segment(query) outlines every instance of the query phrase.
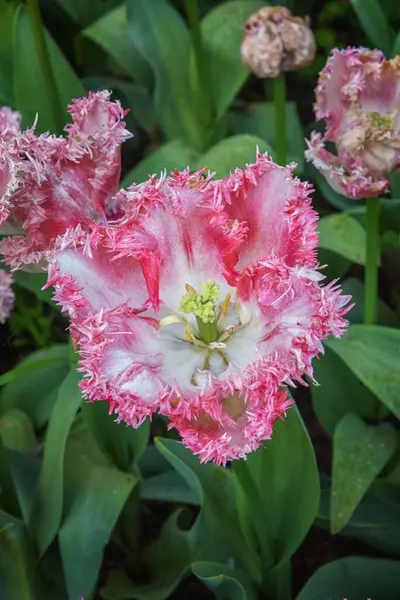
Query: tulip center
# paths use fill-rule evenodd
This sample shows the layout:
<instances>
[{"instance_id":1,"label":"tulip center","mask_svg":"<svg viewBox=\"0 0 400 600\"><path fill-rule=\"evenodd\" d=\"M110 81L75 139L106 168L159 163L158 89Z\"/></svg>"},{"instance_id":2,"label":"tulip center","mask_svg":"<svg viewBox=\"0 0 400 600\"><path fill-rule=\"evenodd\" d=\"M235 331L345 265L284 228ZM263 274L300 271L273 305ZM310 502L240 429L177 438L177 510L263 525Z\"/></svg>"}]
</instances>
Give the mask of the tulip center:
<instances>
[{"instance_id":1,"label":"tulip center","mask_svg":"<svg viewBox=\"0 0 400 600\"><path fill-rule=\"evenodd\" d=\"M208 344L216 341L219 335L216 320L216 304L220 294L220 287L213 281L211 280L202 285L202 292L198 293L192 286L186 284L186 294L182 296L179 309L186 314L191 313L195 316L200 338L204 343Z\"/></svg>"},{"instance_id":2,"label":"tulip center","mask_svg":"<svg viewBox=\"0 0 400 600\"><path fill-rule=\"evenodd\" d=\"M210 280L201 286L203 291L199 292L189 284L185 285L186 293L180 298L179 312L194 315L196 322L196 327L184 316L176 312L163 318L159 322L159 328L180 324L184 326L185 341L208 350L204 368L208 368L210 358L215 354L219 354L228 366L229 361L225 354L228 338L237 331L248 325L252 315L247 315L245 310L241 309L239 302L235 303L237 314L237 323L226 325L227 317L231 307L231 296L235 293L235 289L231 290L222 302L219 301L220 295L220 287L214 280Z\"/></svg>"},{"instance_id":3,"label":"tulip center","mask_svg":"<svg viewBox=\"0 0 400 600\"><path fill-rule=\"evenodd\" d=\"M375 111L371 111L366 113L367 118L373 125L378 127L382 127L386 129L391 129L393 125L393 119L394 115L393 113L386 115L382 115Z\"/></svg>"}]
</instances>

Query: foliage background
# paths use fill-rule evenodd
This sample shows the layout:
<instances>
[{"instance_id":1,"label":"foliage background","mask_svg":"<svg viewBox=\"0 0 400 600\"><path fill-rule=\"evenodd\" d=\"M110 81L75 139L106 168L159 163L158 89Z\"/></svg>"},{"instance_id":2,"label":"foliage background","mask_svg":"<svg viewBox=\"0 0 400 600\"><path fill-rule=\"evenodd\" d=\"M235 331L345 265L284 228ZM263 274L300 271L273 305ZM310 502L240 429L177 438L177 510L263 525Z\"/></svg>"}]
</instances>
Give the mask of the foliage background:
<instances>
[{"instance_id":1,"label":"foliage background","mask_svg":"<svg viewBox=\"0 0 400 600\"><path fill-rule=\"evenodd\" d=\"M335 0L326 2L293 0L285 3L296 15L310 14L318 45L318 55L311 67L288 75L286 107L289 159L298 163L297 175L315 182L314 204L320 214L320 260L329 279L342 277L345 292L352 294L357 304L350 313L351 326L347 338L327 342L325 356L314 365L319 387L292 391L299 407L291 410L264 448L228 469L198 463L160 417L136 431L114 424L103 404L83 404L77 384L76 357L69 344L66 322L44 290L45 274L15 273L16 308L6 326L1 327L0 471L0 597L10 600L101 598L105 600L184 598L315 600L325 598L400 598L400 475L398 421L400 414L400 286L399 281L400 177L393 174L391 195L382 201L379 325L363 326L363 266L365 262L365 206L338 195L303 161L304 139L317 125L313 122L313 88L331 48L352 45L378 46L390 57L400 52L400 9L391 0ZM195 40L185 12L185 2L178 0L44 0L40 5L61 108L88 91L109 88L129 111L128 128L136 135L124 145L122 186L145 180L149 174L172 169L208 167L220 177L254 159L256 145L273 155L276 138L271 86L249 76L238 55L245 19L265 3L255 0L198 0L205 60L199 65ZM27 7L17 1L0 0L0 103L21 111L25 127L39 114L38 131L61 132L46 93Z\"/></svg>"}]
</instances>

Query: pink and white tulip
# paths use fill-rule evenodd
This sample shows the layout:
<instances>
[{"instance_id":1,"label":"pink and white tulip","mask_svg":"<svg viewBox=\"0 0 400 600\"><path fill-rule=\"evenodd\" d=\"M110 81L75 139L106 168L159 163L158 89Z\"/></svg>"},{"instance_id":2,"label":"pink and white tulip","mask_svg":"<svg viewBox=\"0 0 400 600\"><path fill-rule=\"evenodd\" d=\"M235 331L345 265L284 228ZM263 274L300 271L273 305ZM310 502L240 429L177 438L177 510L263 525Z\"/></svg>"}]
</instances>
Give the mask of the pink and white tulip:
<instances>
[{"instance_id":1,"label":"pink and white tulip","mask_svg":"<svg viewBox=\"0 0 400 600\"><path fill-rule=\"evenodd\" d=\"M11 274L7 273L4 269L0 269L0 324L4 324L10 315L12 311L14 304L14 294L12 288L13 279Z\"/></svg>"},{"instance_id":2,"label":"pink and white tulip","mask_svg":"<svg viewBox=\"0 0 400 600\"><path fill-rule=\"evenodd\" d=\"M25 131L19 129L19 115L4 107L0 112L0 224L6 221L13 226L17 226L22 235L7 238L0 244L0 251L11 267L16 268L40 261L57 236L64 234L68 227L76 227L79 223L84 228L88 228L91 222L105 222L115 208L108 205L117 190L120 176L120 145L132 135L127 131L123 120L125 113L118 102L110 102L110 92L104 91L96 93L89 92L88 98L75 99L69 109L73 122L65 127L67 137L58 137L47 134L36 136L33 127Z\"/></svg>"},{"instance_id":3,"label":"pink and white tulip","mask_svg":"<svg viewBox=\"0 0 400 600\"><path fill-rule=\"evenodd\" d=\"M70 317L72 335L81 355L80 368L84 375L82 386L86 399L108 401L118 420L137 428L146 418L157 412L170 418L170 426L178 429L184 443L203 460L225 464L229 460L243 457L271 436L274 422L292 403L285 387L312 375L312 359L324 350L321 341L329 335L342 336L346 323L343 317L349 297L342 296L336 281L324 287L316 258L318 238L316 228L317 216L311 206L310 185L293 178L290 167L279 167L264 155L257 155L257 163L216 182L202 171L192 174L187 170L156 178L118 193L115 200L124 204L125 214L116 225L97 224L87 233L79 227L68 231L51 254L48 285L55 286L55 298Z\"/></svg>"},{"instance_id":4,"label":"pink and white tulip","mask_svg":"<svg viewBox=\"0 0 400 600\"><path fill-rule=\"evenodd\" d=\"M334 49L324 69L320 74L316 91L315 113L318 120L326 120L326 131L324 135L314 132L308 142L307 159L312 161L334 190L352 199L378 196L388 189L389 183L385 175L400 166L400 56L387 61L380 51L361 48L348 48L344 50ZM325 146L328 141L336 145L336 154L332 154Z\"/></svg>"}]
</instances>

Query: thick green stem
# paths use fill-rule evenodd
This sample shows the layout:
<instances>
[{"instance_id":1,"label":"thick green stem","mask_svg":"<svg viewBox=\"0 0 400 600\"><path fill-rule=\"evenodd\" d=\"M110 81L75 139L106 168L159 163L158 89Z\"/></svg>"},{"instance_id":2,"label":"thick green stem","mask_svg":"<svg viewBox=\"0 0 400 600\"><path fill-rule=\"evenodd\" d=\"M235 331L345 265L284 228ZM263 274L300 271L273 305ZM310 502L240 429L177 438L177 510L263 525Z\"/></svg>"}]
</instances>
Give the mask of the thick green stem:
<instances>
[{"instance_id":1,"label":"thick green stem","mask_svg":"<svg viewBox=\"0 0 400 600\"><path fill-rule=\"evenodd\" d=\"M273 94L275 109L275 158L277 163L281 165L286 165L287 159L287 148L286 125L286 104L285 81L285 76L283 72L279 76L273 79Z\"/></svg>"},{"instance_id":2,"label":"thick green stem","mask_svg":"<svg viewBox=\"0 0 400 600\"><path fill-rule=\"evenodd\" d=\"M380 198L369 198L366 202L366 231L367 235L365 275L365 296L364 319L365 324L372 324L376 323L377 319L378 291L378 267L380 260L379 219Z\"/></svg>"},{"instance_id":3,"label":"thick green stem","mask_svg":"<svg viewBox=\"0 0 400 600\"><path fill-rule=\"evenodd\" d=\"M27 0L27 5L29 17L34 37L35 45L45 86L45 90L48 98L53 118L55 128L58 133L62 131L63 125L63 115L51 64L45 37L45 32L41 17L39 5L39 0Z\"/></svg>"},{"instance_id":4,"label":"thick green stem","mask_svg":"<svg viewBox=\"0 0 400 600\"><path fill-rule=\"evenodd\" d=\"M207 75L207 69L204 52L199 12L197 0L185 0L185 9L190 28L193 47L195 55L197 73L198 77L198 93L200 105L201 116L204 134L204 148L206 149L209 144L209 140L211 119L212 103L209 81Z\"/></svg>"}]
</instances>

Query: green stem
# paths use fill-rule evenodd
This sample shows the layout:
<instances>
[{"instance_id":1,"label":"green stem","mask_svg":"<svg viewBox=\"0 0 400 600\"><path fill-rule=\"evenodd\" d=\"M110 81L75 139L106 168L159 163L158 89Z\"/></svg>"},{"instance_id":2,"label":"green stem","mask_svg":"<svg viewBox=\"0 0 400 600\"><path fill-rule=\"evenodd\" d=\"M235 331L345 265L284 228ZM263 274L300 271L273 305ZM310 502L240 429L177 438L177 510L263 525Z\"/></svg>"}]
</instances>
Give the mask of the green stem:
<instances>
[{"instance_id":1,"label":"green stem","mask_svg":"<svg viewBox=\"0 0 400 600\"><path fill-rule=\"evenodd\" d=\"M380 198L369 198L366 202L366 231L367 237L366 254L365 277L365 296L364 319L365 324L375 324L377 320L378 289L378 267L380 255L379 224L379 218Z\"/></svg>"},{"instance_id":2,"label":"green stem","mask_svg":"<svg viewBox=\"0 0 400 600\"><path fill-rule=\"evenodd\" d=\"M212 104L209 82L207 76L207 69L204 52L203 43L200 20L200 15L198 7L197 0L184 0L186 13L190 28L193 47L195 55L197 73L198 75L198 92L203 129L205 136L204 145L206 149L209 144L209 140Z\"/></svg>"},{"instance_id":3,"label":"green stem","mask_svg":"<svg viewBox=\"0 0 400 600\"><path fill-rule=\"evenodd\" d=\"M286 103L285 80L285 76L283 72L279 76L273 79L273 95L275 107L275 154L276 162L281 165L286 165L287 159L287 148L286 125Z\"/></svg>"},{"instance_id":4,"label":"green stem","mask_svg":"<svg viewBox=\"0 0 400 600\"><path fill-rule=\"evenodd\" d=\"M63 127L63 120L64 120L50 59L46 42L45 31L42 21L38 0L27 0L27 7L34 38L36 50L40 65L46 92L52 114L56 132L61 132Z\"/></svg>"}]
</instances>

